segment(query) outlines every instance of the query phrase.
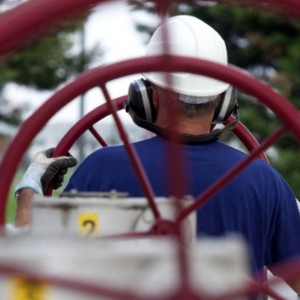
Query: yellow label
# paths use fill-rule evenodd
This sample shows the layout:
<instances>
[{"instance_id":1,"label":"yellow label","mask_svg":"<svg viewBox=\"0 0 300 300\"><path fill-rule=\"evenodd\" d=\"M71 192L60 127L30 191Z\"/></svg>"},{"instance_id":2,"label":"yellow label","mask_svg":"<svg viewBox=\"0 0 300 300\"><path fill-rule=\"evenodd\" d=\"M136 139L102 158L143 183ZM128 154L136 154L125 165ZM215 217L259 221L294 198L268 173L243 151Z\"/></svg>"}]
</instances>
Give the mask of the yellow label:
<instances>
[{"instance_id":1,"label":"yellow label","mask_svg":"<svg viewBox=\"0 0 300 300\"><path fill-rule=\"evenodd\" d=\"M21 278L13 278L9 280L9 282L6 299L9 300L49 300L50 287L48 283L43 282L35 281L29 279Z\"/></svg>"},{"instance_id":2,"label":"yellow label","mask_svg":"<svg viewBox=\"0 0 300 300\"><path fill-rule=\"evenodd\" d=\"M97 213L80 213L78 216L78 232L80 237L96 237L98 236L99 228L99 218Z\"/></svg>"}]
</instances>

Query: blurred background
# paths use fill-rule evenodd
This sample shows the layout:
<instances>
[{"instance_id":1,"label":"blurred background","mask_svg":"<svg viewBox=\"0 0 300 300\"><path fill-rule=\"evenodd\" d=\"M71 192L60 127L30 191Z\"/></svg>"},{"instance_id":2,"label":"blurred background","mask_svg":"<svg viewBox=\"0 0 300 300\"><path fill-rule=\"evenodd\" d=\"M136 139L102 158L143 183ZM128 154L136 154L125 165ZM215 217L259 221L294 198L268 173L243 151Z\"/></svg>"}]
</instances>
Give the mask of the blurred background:
<instances>
[{"instance_id":1,"label":"blurred background","mask_svg":"<svg viewBox=\"0 0 300 300\"><path fill-rule=\"evenodd\" d=\"M13 53L0 59L1 72L0 77L0 160L8 144L24 121L43 103L60 88L88 69L135 57L143 56L145 46L153 30L159 23L152 1L134 0L109 1L72 20L56 26L29 40ZM196 16L208 23L222 35L228 46L229 62L246 70L282 94L300 109L300 23L287 15L276 12L267 5L256 7L222 4L211 1L197 1L197 6L186 4L173 4L172 15L187 14ZM19 178L35 152L56 145L66 131L84 115L104 101L99 89L94 89L71 103L58 113L37 136L26 153L15 180ZM299 144L292 135L287 135L267 151L271 163L282 175L293 189L298 199L300 195L300 173ZM240 119L260 142L278 127L282 122L271 111L254 98L239 92ZM100 145L87 132L70 150L80 161ZM113 121L108 117L95 126L110 145L121 143ZM130 82L141 76L137 74L126 78L121 78L111 83L108 88L113 98L126 94ZM148 132L135 126L125 112L119 112L132 142L149 136ZM0 0L0 10L2 14L27 1L16 0ZM243 150L238 140L232 135L226 135L225 141ZM8 221L13 219L15 201L11 200L8 209Z\"/></svg>"}]
</instances>

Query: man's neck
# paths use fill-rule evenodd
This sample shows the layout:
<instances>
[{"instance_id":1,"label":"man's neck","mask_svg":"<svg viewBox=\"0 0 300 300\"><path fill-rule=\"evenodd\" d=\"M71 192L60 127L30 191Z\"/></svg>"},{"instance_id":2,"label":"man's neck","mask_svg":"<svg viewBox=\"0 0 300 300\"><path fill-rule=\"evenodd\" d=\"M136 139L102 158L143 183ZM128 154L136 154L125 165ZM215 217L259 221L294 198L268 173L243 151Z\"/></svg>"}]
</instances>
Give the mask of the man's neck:
<instances>
[{"instance_id":1,"label":"man's neck","mask_svg":"<svg viewBox=\"0 0 300 300\"><path fill-rule=\"evenodd\" d=\"M175 118L175 119L171 121L172 122L168 121L162 122L164 121L157 120L156 125L163 128L167 128L172 129L181 134L196 135L194 136L205 134L209 134L211 129L211 124L210 120L202 119L189 119Z\"/></svg>"},{"instance_id":2,"label":"man's neck","mask_svg":"<svg viewBox=\"0 0 300 300\"><path fill-rule=\"evenodd\" d=\"M179 122L177 126L176 127L176 131L180 134L199 135L205 134L209 134L210 132L210 125L208 124L203 124L203 122L195 121L190 120L187 122Z\"/></svg>"}]
</instances>

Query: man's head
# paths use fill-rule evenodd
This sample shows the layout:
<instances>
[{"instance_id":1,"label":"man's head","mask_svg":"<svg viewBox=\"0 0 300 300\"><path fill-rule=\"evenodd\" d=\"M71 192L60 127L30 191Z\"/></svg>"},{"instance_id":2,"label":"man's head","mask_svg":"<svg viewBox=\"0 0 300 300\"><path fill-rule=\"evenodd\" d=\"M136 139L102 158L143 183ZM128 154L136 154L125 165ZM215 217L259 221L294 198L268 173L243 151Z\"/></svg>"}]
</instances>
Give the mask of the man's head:
<instances>
[{"instance_id":1,"label":"man's head","mask_svg":"<svg viewBox=\"0 0 300 300\"><path fill-rule=\"evenodd\" d=\"M196 74L175 72L168 75L163 72L152 72L143 74L147 80L141 79L132 83L129 89L129 101L132 105L132 108L137 107L139 115L148 122L152 123L156 121L156 125L163 126L168 122L166 114L172 106L188 121L201 119L210 125L213 122L223 122L231 113L235 104L235 90L227 83L208 77ZM227 52L225 44L220 35L211 27L197 18L189 16L176 16L170 18L164 23L157 28L152 36L146 49L146 56L160 55L167 53L172 55L203 59L208 60L222 64L227 64ZM165 122L161 122L164 118Z\"/></svg>"},{"instance_id":2,"label":"man's head","mask_svg":"<svg viewBox=\"0 0 300 300\"><path fill-rule=\"evenodd\" d=\"M190 123L196 123L201 120L208 124L209 129L214 118L214 114L221 100L221 95L216 96L206 97L207 101L200 104L188 103L182 100L186 100L188 96L176 93L167 89L163 88L151 83L152 93L152 98L153 104L157 113L157 123L162 126L168 126L168 124L172 124L173 120L175 119L179 122L179 118L185 119ZM176 118L170 118L170 112L173 112L177 114Z\"/></svg>"}]
</instances>

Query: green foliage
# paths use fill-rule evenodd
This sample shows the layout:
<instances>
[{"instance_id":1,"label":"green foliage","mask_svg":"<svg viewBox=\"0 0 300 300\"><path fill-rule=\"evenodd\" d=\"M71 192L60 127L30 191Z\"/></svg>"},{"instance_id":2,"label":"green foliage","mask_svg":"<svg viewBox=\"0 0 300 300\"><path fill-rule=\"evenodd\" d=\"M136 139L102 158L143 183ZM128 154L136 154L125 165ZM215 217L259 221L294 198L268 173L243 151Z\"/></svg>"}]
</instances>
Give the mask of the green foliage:
<instances>
[{"instance_id":1,"label":"green foliage","mask_svg":"<svg viewBox=\"0 0 300 300\"><path fill-rule=\"evenodd\" d=\"M283 149L279 149L278 156L280 158L275 161L272 164L288 182L291 187L293 187L293 190L297 198L299 199L300 193L299 176L300 164L300 160L298 159L299 155L299 146L298 144L298 149L289 149L291 148Z\"/></svg>"},{"instance_id":2,"label":"green foliage","mask_svg":"<svg viewBox=\"0 0 300 300\"><path fill-rule=\"evenodd\" d=\"M70 69L68 66L68 61L73 59L65 57L64 51L70 47L70 43L65 38L58 35L59 36L49 36L31 46L29 50L16 53L1 63L1 68L7 71L0 74L0 84L5 84L5 82L12 81L29 86L32 86L36 88L45 90L55 88L60 83L66 80L70 75Z\"/></svg>"},{"instance_id":3,"label":"green foliage","mask_svg":"<svg viewBox=\"0 0 300 300\"><path fill-rule=\"evenodd\" d=\"M238 97L240 109L240 118L250 131L256 138L260 142L264 140L268 135L272 131L279 126L280 123L269 110L265 109L263 105L255 99L250 99L243 94L240 93Z\"/></svg>"},{"instance_id":4,"label":"green foliage","mask_svg":"<svg viewBox=\"0 0 300 300\"><path fill-rule=\"evenodd\" d=\"M13 124L20 123L24 106L17 108L17 110L9 112L9 107L10 99L2 99L1 92L7 83L12 82L39 90L50 90L54 89L75 75L85 70L96 55L101 54L97 47L88 51L80 52L76 52L73 48L75 41L75 35L79 36L87 15L80 15L77 19L61 24L57 24L53 27L30 39L13 52L0 59L0 66L1 70L0 77L0 120Z\"/></svg>"},{"instance_id":5,"label":"green foliage","mask_svg":"<svg viewBox=\"0 0 300 300\"><path fill-rule=\"evenodd\" d=\"M300 36L295 36L297 37L293 37L293 40L286 41L287 45L286 54L286 56L283 56L280 60L280 68L285 71L285 73L299 85L300 83L300 50L299 52L300 46Z\"/></svg>"},{"instance_id":6,"label":"green foliage","mask_svg":"<svg viewBox=\"0 0 300 300\"><path fill-rule=\"evenodd\" d=\"M56 88L60 84L64 82L69 78L80 72L86 68L91 60L94 56L96 50L89 52L84 56L79 53L72 53L70 50L74 43L72 39L73 37L71 30L76 31L81 29L82 24L81 19L76 25L72 24L71 28L67 27L64 31L58 30L52 30L51 34L44 34L41 38L32 40L22 47L22 49L6 57L0 63L2 71L0 75L0 86L11 81L36 88L42 90L48 90Z\"/></svg>"}]
</instances>

